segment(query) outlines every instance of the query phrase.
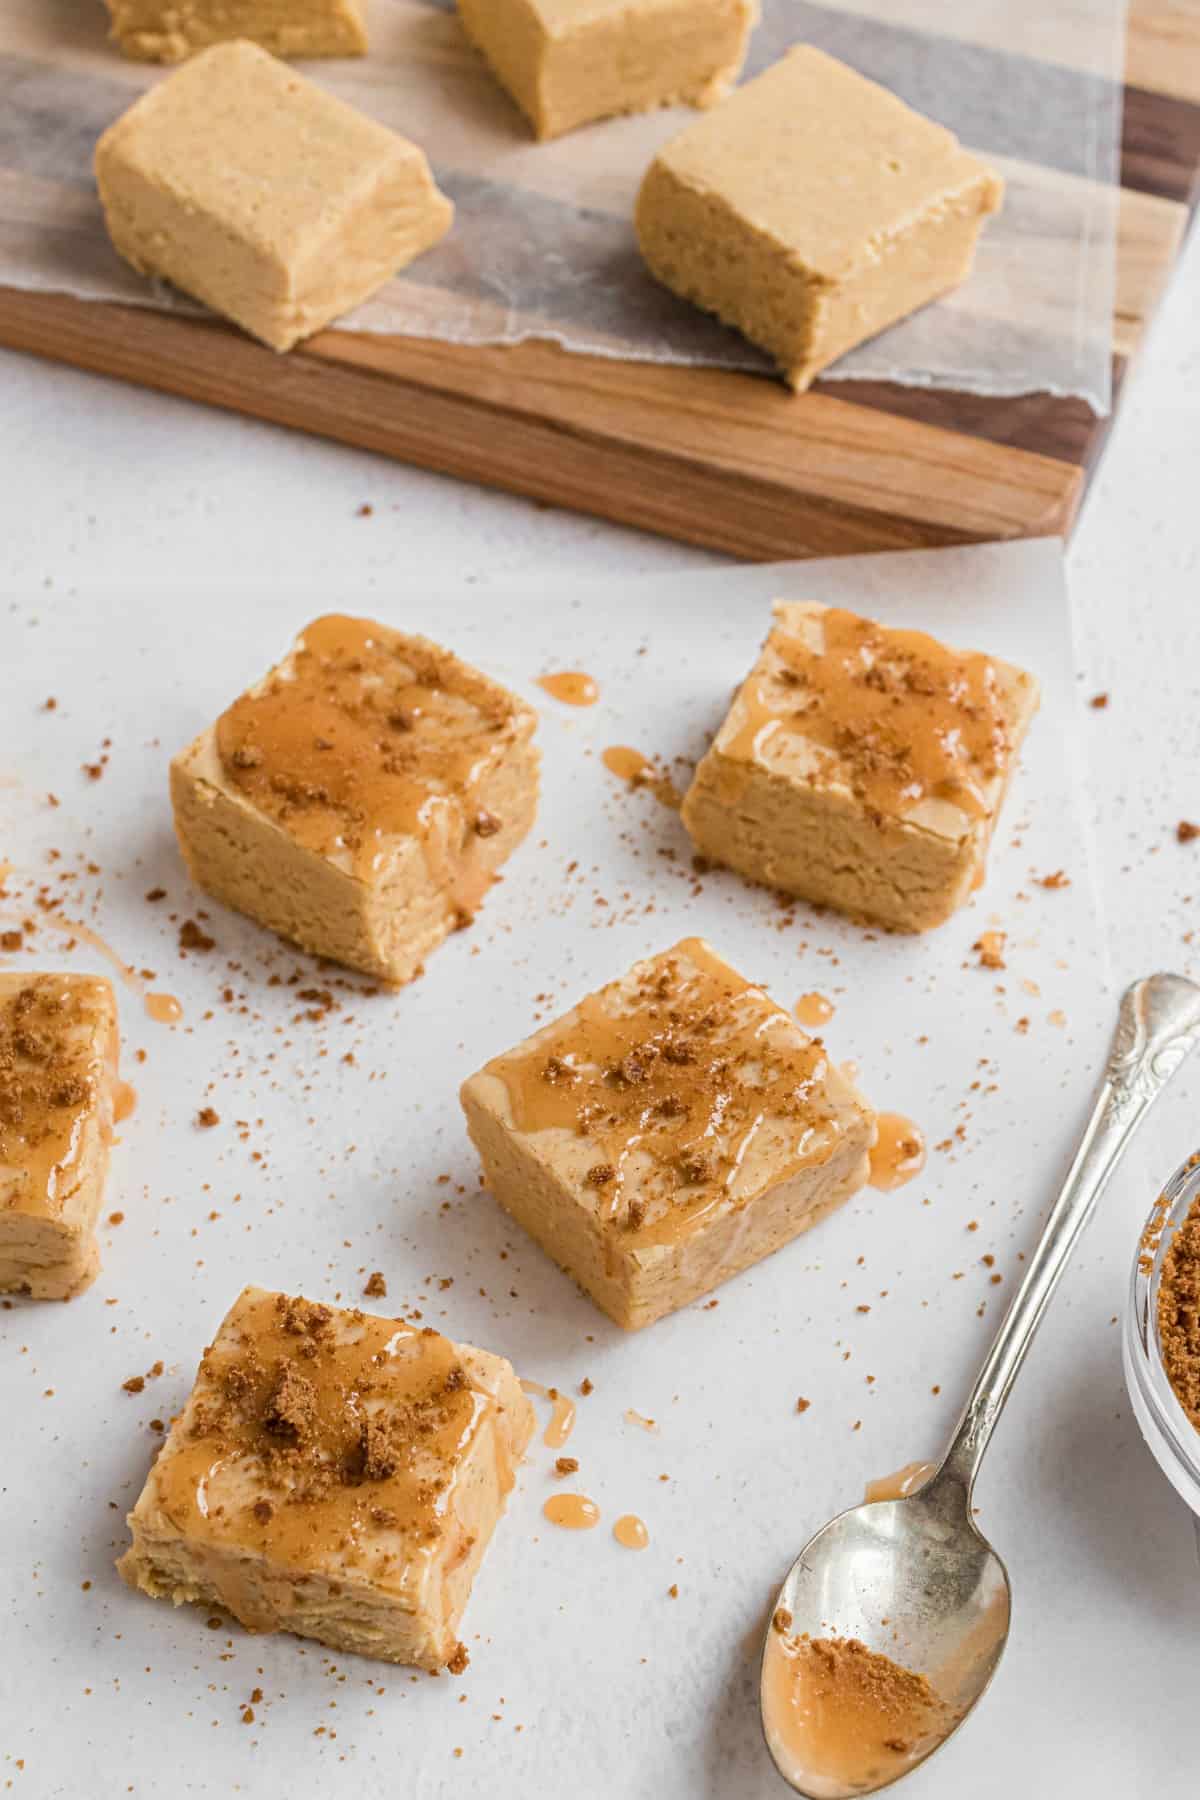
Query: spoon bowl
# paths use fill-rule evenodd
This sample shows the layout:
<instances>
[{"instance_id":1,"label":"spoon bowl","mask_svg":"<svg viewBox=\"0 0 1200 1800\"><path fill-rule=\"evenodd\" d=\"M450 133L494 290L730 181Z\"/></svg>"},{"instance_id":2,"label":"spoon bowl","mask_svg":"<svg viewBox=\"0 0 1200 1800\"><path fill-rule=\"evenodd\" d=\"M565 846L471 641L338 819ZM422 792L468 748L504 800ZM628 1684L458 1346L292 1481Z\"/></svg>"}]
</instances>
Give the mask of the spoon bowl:
<instances>
[{"instance_id":1,"label":"spoon bowl","mask_svg":"<svg viewBox=\"0 0 1200 1800\"><path fill-rule=\"evenodd\" d=\"M1175 974L1156 974L1134 984L1124 994L1105 1070L1086 1129L1017 1292L984 1361L944 1457L924 1482L905 1498L872 1500L839 1515L809 1541L783 1583L764 1643L759 1690L764 1733L777 1769L794 1791L813 1800L843 1800L880 1791L917 1767L947 1741L986 1691L1007 1641L1012 1598L1006 1568L974 1524L970 1502L976 1475L1005 1401L1071 1252L1132 1135L1164 1086L1200 1041L1200 986Z\"/></svg>"},{"instance_id":2,"label":"spoon bowl","mask_svg":"<svg viewBox=\"0 0 1200 1800\"><path fill-rule=\"evenodd\" d=\"M763 1719L767 1742L777 1766L797 1790L815 1800L844 1800L888 1786L929 1757L958 1727L988 1687L1007 1641L1011 1608L1009 1579L1003 1562L971 1521L961 1483L936 1474L910 1497L864 1503L837 1516L811 1539L791 1568L778 1596L775 1617L791 1636L852 1638L906 1668L925 1674L945 1707L937 1734L925 1734L904 1751L885 1754L870 1772L852 1774L798 1764L786 1733L776 1728L776 1708L771 1696L771 1631L763 1655Z\"/></svg>"}]
</instances>

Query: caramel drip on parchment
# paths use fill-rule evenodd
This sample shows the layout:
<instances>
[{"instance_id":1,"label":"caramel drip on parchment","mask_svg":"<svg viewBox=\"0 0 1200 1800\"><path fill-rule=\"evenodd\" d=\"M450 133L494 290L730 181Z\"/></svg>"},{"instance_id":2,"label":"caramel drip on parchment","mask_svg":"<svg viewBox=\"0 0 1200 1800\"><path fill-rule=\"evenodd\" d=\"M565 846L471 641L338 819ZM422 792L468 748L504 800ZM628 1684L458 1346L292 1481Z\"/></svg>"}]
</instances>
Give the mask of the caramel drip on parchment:
<instances>
[{"instance_id":1,"label":"caramel drip on parchment","mask_svg":"<svg viewBox=\"0 0 1200 1800\"><path fill-rule=\"evenodd\" d=\"M505 1083L516 1129L526 1133L558 1128L586 1139L593 1159L583 1179L596 1192L600 1217L619 1221L639 1241L673 1235L722 1203L731 1192L767 1122L782 1140L772 1148L770 1179L777 1183L829 1157L832 1112L821 1091L829 1069L822 1047L798 1036L786 1014L694 938L645 965L633 989L619 984L587 997L558 1032L542 1037L536 1048L498 1058L487 1069Z\"/></svg>"},{"instance_id":2,"label":"caramel drip on parchment","mask_svg":"<svg viewBox=\"0 0 1200 1800\"><path fill-rule=\"evenodd\" d=\"M808 1028L816 1028L829 1022L833 1018L836 1008L826 997L817 992L811 992L803 995L795 1002L794 1013L799 1022Z\"/></svg>"},{"instance_id":3,"label":"caramel drip on parchment","mask_svg":"<svg viewBox=\"0 0 1200 1800\"><path fill-rule=\"evenodd\" d=\"M548 1498L542 1507L543 1515L551 1523L569 1530L585 1530L594 1528L600 1521L600 1510L594 1501L581 1494L559 1493Z\"/></svg>"},{"instance_id":4,"label":"caramel drip on parchment","mask_svg":"<svg viewBox=\"0 0 1200 1800\"><path fill-rule=\"evenodd\" d=\"M658 1428L656 1420L650 1417L645 1416L630 1407L625 1412L624 1416L627 1421L648 1432L657 1432Z\"/></svg>"},{"instance_id":5,"label":"caramel drip on parchment","mask_svg":"<svg viewBox=\"0 0 1200 1800\"><path fill-rule=\"evenodd\" d=\"M601 760L608 771L633 787L647 790L664 805L674 810L679 810L683 798L671 778L656 765L652 758L631 747L618 745L607 748L601 753Z\"/></svg>"},{"instance_id":6,"label":"caramel drip on parchment","mask_svg":"<svg viewBox=\"0 0 1200 1800\"><path fill-rule=\"evenodd\" d=\"M114 1084L113 1097L113 1124L121 1124L134 1113L137 1103L136 1089L130 1084L120 1079Z\"/></svg>"},{"instance_id":7,"label":"caramel drip on parchment","mask_svg":"<svg viewBox=\"0 0 1200 1800\"><path fill-rule=\"evenodd\" d=\"M892 1113L880 1113L877 1118L877 1139L870 1153L869 1185L881 1191L892 1191L901 1187L921 1173L925 1167L927 1154L924 1135L911 1119Z\"/></svg>"},{"instance_id":8,"label":"caramel drip on parchment","mask_svg":"<svg viewBox=\"0 0 1200 1800\"><path fill-rule=\"evenodd\" d=\"M446 652L408 637L396 639L368 621L330 614L307 627L286 669L237 700L218 720L215 740L225 776L257 809L281 824L298 844L322 856L347 855L356 874L368 877L396 838L419 838L434 885L447 889L458 910L470 917L493 879L485 861L471 854L475 838L494 833L496 822L472 817L472 796L510 732L515 712L505 696Z\"/></svg>"},{"instance_id":9,"label":"caramel drip on parchment","mask_svg":"<svg viewBox=\"0 0 1200 1800\"><path fill-rule=\"evenodd\" d=\"M431 1329L255 1290L244 1294L202 1362L193 1401L156 1467L161 1503L172 1523L194 1541L244 1549L281 1569L327 1568L331 1555L393 1589L421 1556L458 1553L450 1498L469 1445L495 1407L491 1397L472 1386L455 1345ZM246 1624L247 1594L233 1590L221 1597Z\"/></svg>"},{"instance_id":10,"label":"caramel drip on parchment","mask_svg":"<svg viewBox=\"0 0 1200 1800\"><path fill-rule=\"evenodd\" d=\"M613 1527L613 1536L622 1547L631 1550L641 1550L647 1548L650 1542L648 1529L642 1519L635 1515L630 1514L618 1517Z\"/></svg>"},{"instance_id":11,"label":"caramel drip on parchment","mask_svg":"<svg viewBox=\"0 0 1200 1800\"><path fill-rule=\"evenodd\" d=\"M1012 745L995 663L983 654L953 651L925 633L887 629L842 609L827 609L812 620L824 639L821 651L780 625L772 633L768 644L782 666L755 671L740 691L743 722L722 749L729 758L752 761L776 732L792 732L829 753L829 771L844 779L864 804L882 815L903 815L926 799L948 801L973 818L987 815L987 787L1005 768Z\"/></svg>"},{"instance_id":12,"label":"caramel drip on parchment","mask_svg":"<svg viewBox=\"0 0 1200 1800\"><path fill-rule=\"evenodd\" d=\"M586 707L596 704L600 695L599 685L593 677L582 671L563 671L550 673L537 678L537 684L552 697L563 703L578 707Z\"/></svg>"},{"instance_id":13,"label":"caramel drip on parchment","mask_svg":"<svg viewBox=\"0 0 1200 1800\"><path fill-rule=\"evenodd\" d=\"M557 1449L565 1446L574 1428L576 1417L576 1408L574 1402L555 1387L546 1387L534 1381L523 1379L520 1384L525 1393L548 1399L552 1405L552 1413L542 1440L546 1446Z\"/></svg>"},{"instance_id":14,"label":"caramel drip on parchment","mask_svg":"<svg viewBox=\"0 0 1200 1800\"><path fill-rule=\"evenodd\" d=\"M153 1022L174 1025L184 1017L182 1005L174 996L166 993L146 992L145 983L133 967L126 963L105 939L92 927L53 910L40 916L39 923L66 936L78 938L87 943L107 960L125 985L142 997L145 1013Z\"/></svg>"}]
</instances>

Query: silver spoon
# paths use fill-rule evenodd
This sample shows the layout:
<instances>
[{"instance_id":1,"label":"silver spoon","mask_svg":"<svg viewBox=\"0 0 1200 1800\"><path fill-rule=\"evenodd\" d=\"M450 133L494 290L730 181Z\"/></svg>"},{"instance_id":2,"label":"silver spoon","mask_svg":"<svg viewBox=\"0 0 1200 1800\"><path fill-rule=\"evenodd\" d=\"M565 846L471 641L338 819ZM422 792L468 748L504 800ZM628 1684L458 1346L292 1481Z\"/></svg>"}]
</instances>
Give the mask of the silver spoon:
<instances>
[{"instance_id":1,"label":"silver spoon","mask_svg":"<svg viewBox=\"0 0 1200 1800\"><path fill-rule=\"evenodd\" d=\"M1102 1081L1087 1128L1021 1285L996 1335L944 1457L924 1483L906 1498L862 1504L837 1516L808 1542L782 1585L764 1646L760 1697L767 1744L780 1774L807 1800L844 1800L889 1786L940 1748L986 1691L1008 1639L1011 1593L1006 1567L972 1521L971 1495L980 1464L1015 1377L1079 1235L1138 1125L1173 1074L1200 1041L1200 986L1180 976L1156 973L1126 991ZM779 1728L771 1697L773 1637L781 1629L794 1636L853 1638L928 1677L946 1707L928 1731L867 1773L808 1752L801 1767Z\"/></svg>"}]
</instances>

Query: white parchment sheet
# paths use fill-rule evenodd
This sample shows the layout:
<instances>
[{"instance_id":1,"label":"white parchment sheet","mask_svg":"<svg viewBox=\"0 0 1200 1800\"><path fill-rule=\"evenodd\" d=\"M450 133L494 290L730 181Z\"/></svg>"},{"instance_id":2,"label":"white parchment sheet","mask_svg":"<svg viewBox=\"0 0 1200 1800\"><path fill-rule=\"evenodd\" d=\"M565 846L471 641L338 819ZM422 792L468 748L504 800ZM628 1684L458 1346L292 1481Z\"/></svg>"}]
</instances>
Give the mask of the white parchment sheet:
<instances>
[{"instance_id":1,"label":"white parchment sheet","mask_svg":"<svg viewBox=\"0 0 1200 1800\"><path fill-rule=\"evenodd\" d=\"M768 0L751 46L746 75L761 71L798 40L817 43L948 125L1003 172L1009 185L1004 211L985 231L975 271L966 287L841 360L837 375L1001 394L1043 390L1083 396L1098 412L1108 408L1125 0L1079 0L1047 26L1042 0L963 0L953 9L913 0L864 4ZM312 78L422 144L458 210L453 234L349 318L353 328L485 344L545 337L577 350L657 361L767 370L765 361L741 339L656 286L640 263L630 219L637 186L656 149L694 117L685 108L600 124L540 145L463 36L449 0L372 0L369 58L309 65ZM128 271L108 245L91 181L91 151L104 126L164 71L126 62L106 40L101 0L3 0L0 10L0 283L160 305L184 304Z\"/></svg>"},{"instance_id":2,"label":"white parchment sheet","mask_svg":"<svg viewBox=\"0 0 1200 1800\"><path fill-rule=\"evenodd\" d=\"M1073 761L1077 710L1059 546L1038 542L604 583L469 586L432 595L409 577L365 591L189 593L72 593L5 596L5 642L13 648L0 723L0 859L10 862L0 930L35 917L40 883L186 1009L182 1026L156 1027L122 988L125 1071L139 1095L114 1156L99 1282L76 1303L0 1309L0 1418L4 1420L0 1776L24 1799L171 1795L486 1800L772 1800L778 1791L758 1739L750 1634L805 1536L875 1477L941 1445L1070 1156L1111 1018ZM113 1571L130 1508L160 1439L149 1423L177 1412L218 1319L248 1280L353 1305L376 1268L389 1283L384 1305L512 1357L520 1373L573 1394L591 1380L569 1448L604 1519L592 1534L557 1531L541 1518L555 1453L534 1443L463 1623L471 1668L437 1680L222 1625L126 1591ZM482 1192L455 1095L464 1076L600 982L685 934L700 933L786 1005L815 989L837 1008L823 1035L877 1105L919 1120L932 1147L926 1175L892 1195L870 1192L696 1308L628 1338L596 1311ZM537 704L546 766L540 819L473 926L431 956L425 978L398 994L361 997L352 978L323 1022L307 993L331 975L189 887L171 837L166 760L278 656L302 622L334 605L437 634ZM1037 672L1044 694L997 837L987 886L953 922L923 938L884 937L796 908L719 871L696 879L677 815L607 773L603 748L631 744L687 773L755 652L778 594L844 603L1008 656ZM919 1785L924 1800L1187 1792L1168 1734L1146 1732L1146 1717L1190 1717L1196 1605L1186 1521L1142 1450L1124 1401L1115 1325L1148 1194L1117 1182L1069 1271L996 1438L979 1492L982 1524L1008 1559L1016 1595L1012 1643L990 1698ZM102 958L40 927L0 967L105 969ZM587 712L555 704L534 679L562 667L593 673L602 699ZM625 1511L646 1519L650 1548L629 1554L609 1534ZM972 947L984 928L1006 931L1005 969L985 971ZM182 958L177 932L198 917L217 947ZM133 1396L121 1384L162 1360L164 1373ZM1165 1171L1192 1145L1157 1147ZM80 768L109 755L98 782Z\"/></svg>"}]
</instances>

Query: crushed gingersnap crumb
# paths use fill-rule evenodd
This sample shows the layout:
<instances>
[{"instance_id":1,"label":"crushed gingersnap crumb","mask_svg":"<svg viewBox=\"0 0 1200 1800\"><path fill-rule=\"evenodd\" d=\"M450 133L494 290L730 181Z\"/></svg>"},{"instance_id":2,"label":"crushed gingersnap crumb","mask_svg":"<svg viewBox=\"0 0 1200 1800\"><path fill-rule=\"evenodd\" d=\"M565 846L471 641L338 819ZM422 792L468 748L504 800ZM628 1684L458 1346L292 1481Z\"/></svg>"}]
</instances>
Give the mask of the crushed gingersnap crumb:
<instances>
[{"instance_id":1,"label":"crushed gingersnap crumb","mask_svg":"<svg viewBox=\"0 0 1200 1800\"><path fill-rule=\"evenodd\" d=\"M1179 1402L1193 1424L1200 1432L1200 1198L1196 1199L1174 1235L1163 1261L1157 1300L1157 1325L1164 1369Z\"/></svg>"}]
</instances>

